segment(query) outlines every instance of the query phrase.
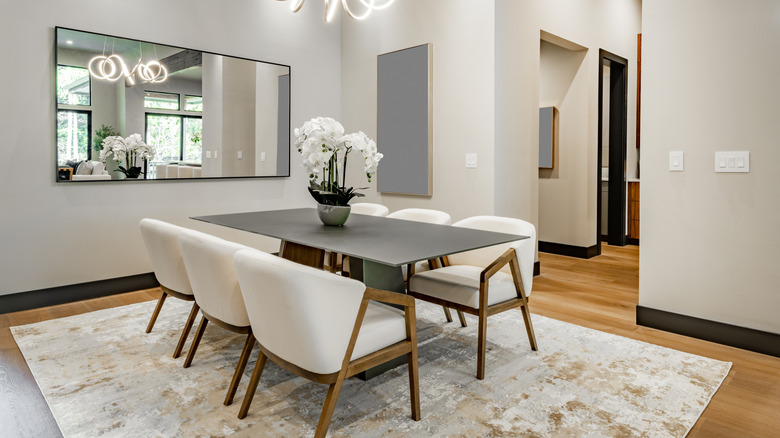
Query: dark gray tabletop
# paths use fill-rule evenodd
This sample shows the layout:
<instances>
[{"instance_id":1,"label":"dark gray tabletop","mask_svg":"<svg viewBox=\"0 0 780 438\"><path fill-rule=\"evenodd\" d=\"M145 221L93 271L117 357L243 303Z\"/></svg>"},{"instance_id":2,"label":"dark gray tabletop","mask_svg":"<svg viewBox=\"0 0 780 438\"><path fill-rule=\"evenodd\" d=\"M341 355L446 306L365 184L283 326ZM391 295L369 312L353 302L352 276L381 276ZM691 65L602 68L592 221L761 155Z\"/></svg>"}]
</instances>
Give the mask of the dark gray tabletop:
<instances>
[{"instance_id":1,"label":"dark gray tabletop","mask_svg":"<svg viewBox=\"0 0 780 438\"><path fill-rule=\"evenodd\" d=\"M320 221L314 208L296 209L252 212L194 217L193 219L250 232L339 253L387 265L397 266L489 246L529 238L524 236L402 220L356 214L351 215L343 227L324 226Z\"/></svg>"}]
</instances>

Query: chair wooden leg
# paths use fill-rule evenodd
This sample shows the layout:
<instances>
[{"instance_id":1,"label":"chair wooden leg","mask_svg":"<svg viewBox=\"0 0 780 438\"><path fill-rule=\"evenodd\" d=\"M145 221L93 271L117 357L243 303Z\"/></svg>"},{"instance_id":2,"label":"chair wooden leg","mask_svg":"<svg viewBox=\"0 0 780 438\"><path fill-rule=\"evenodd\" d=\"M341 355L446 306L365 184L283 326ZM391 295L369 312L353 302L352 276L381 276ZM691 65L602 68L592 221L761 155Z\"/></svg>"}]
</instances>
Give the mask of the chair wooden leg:
<instances>
[{"instance_id":1,"label":"chair wooden leg","mask_svg":"<svg viewBox=\"0 0 780 438\"><path fill-rule=\"evenodd\" d=\"M443 309L445 314L446 321L449 323L449 322L453 322L452 316L450 310L450 309L445 306L442 306Z\"/></svg>"},{"instance_id":2,"label":"chair wooden leg","mask_svg":"<svg viewBox=\"0 0 780 438\"><path fill-rule=\"evenodd\" d=\"M184 368L188 368L191 364L195 353L208 323L208 319L204 316L202 317L197 330L191 346L183 366Z\"/></svg>"},{"instance_id":3,"label":"chair wooden leg","mask_svg":"<svg viewBox=\"0 0 780 438\"><path fill-rule=\"evenodd\" d=\"M250 332L247 337L240 357L225 399L224 405L229 406L232 402L234 397L252 350L256 340L250 330Z\"/></svg>"},{"instance_id":4,"label":"chair wooden leg","mask_svg":"<svg viewBox=\"0 0 780 438\"><path fill-rule=\"evenodd\" d=\"M163 291L160 297L146 329L145 333L150 333L152 330L158 316L165 301L167 297L167 292Z\"/></svg>"},{"instance_id":5,"label":"chair wooden leg","mask_svg":"<svg viewBox=\"0 0 780 438\"><path fill-rule=\"evenodd\" d=\"M315 438L325 438L335 409L340 391L343 385L345 374L342 370L337 379L334 383L330 385L315 434Z\"/></svg>"},{"instance_id":6,"label":"chair wooden leg","mask_svg":"<svg viewBox=\"0 0 780 438\"><path fill-rule=\"evenodd\" d=\"M523 315L524 320L530 344L533 351L537 351L538 349L537 343L532 323L530 311L527 303L521 307L521 311Z\"/></svg>"},{"instance_id":7,"label":"chair wooden leg","mask_svg":"<svg viewBox=\"0 0 780 438\"><path fill-rule=\"evenodd\" d=\"M414 344L411 352L407 354L408 362L408 369L410 384L411 412L412 419L418 422L421 418L420 404L419 385L418 360L416 344Z\"/></svg>"},{"instance_id":8,"label":"chair wooden leg","mask_svg":"<svg viewBox=\"0 0 780 438\"><path fill-rule=\"evenodd\" d=\"M462 327L467 327L467 322L465 316L465 315L462 311L458 310L457 313Z\"/></svg>"},{"instance_id":9,"label":"chair wooden leg","mask_svg":"<svg viewBox=\"0 0 780 438\"><path fill-rule=\"evenodd\" d=\"M197 303L193 303L192 308L180 337L179 341L175 350L173 354L173 358L177 358L180 356L187 338L189 334L195 319L199 310L199 307Z\"/></svg>"},{"instance_id":10,"label":"chair wooden leg","mask_svg":"<svg viewBox=\"0 0 780 438\"><path fill-rule=\"evenodd\" d=\"M258 358L255 368L252 375L238 415L238 419L244 419L246 416L256 391L256 389L268 358L261 351Z\"/></svg>"},{"instance_id":11,"label":"chair wooden leg","mask_svg":"<svg viewBox=\"0 0 780 438\"><path fill-rule=\"evenodd\" d=\"M485 373L486 351L487 320L487 311L483 308L479 311L478 334L477 380L478 379L483 381Z\"/></svg>"}]
</instances>

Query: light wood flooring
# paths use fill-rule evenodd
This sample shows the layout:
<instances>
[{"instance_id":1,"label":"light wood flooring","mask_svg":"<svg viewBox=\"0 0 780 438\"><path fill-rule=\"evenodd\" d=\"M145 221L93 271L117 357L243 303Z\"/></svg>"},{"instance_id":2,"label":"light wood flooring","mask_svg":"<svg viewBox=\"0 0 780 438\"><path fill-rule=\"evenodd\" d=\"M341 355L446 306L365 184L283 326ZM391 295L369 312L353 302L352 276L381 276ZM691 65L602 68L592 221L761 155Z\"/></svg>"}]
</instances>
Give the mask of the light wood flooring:
<instances>
[{"instance_id":1,"label":"light wood flooring","mask_svg":"<svg viewBox=\"0 0 780 438\"><path fill-rule=\"evenodd\" d=\"M540 253L541 275L535 279L530 304L532 312L587 327L720 360L734 362L731 371L705 411L690 433L690 437L780 437L780 358L759 354L635 325L635 307L638 301L638 266L639 248L633 245L621 248L603 245L602 255L588 260ZM131 293L33 310L0 315L0 437L56 437L60 435L50 411L33 378L10 332L10 327L159 298L158 288Z\"/></svg>"}]
</instances>

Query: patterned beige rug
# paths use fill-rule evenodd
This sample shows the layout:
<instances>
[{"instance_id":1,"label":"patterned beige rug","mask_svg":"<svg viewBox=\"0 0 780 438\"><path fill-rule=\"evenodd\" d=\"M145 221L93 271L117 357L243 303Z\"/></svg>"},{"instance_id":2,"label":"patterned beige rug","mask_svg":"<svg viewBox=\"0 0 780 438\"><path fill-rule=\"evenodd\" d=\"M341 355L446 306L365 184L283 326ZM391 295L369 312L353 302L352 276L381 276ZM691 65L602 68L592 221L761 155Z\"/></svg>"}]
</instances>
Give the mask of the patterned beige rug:
<instances>
[{"instance_id":1,"label":"patterned beige rug","mask_svg":"<svg viewBox=\"0 0 780 438\"><path fill-rule=\"evenodd\" d=\"M476 380L476 320L465 330L456 323L446 323L440 308L421 303L417 306L422 420L417 423L410 418L406 367L400 367L367 382L349 378L341 394L330 429L331 436L463 436L622 436L683 437L690 430L729 371L731 364L664 348L534 315L539 352L530 351L520 311L507 312L489 319L487 377L482 381ZM13 328L13 334L66 437L142 437L249 436L292 437L313 435L327 387L303 380L268 362L248 417L240 421L236 416L258 351L254 352L233 405L227 407L221 404L244 339L210 325L190 369L182 369L183 358L170 358L190 304L171 299L167 302L152 334L143 333L155 303L148 302Z\"/></svg>"}]
</instances>

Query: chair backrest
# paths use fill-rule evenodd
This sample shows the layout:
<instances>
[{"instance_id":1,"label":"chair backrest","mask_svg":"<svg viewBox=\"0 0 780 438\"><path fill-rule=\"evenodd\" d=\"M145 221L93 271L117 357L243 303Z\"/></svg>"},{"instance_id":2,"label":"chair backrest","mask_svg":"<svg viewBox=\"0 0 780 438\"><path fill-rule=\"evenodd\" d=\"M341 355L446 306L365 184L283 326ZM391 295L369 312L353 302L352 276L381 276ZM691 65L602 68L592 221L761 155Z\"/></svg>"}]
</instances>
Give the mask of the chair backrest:
<instances>
[{"instance_id":1,"label":"chair backrest","mask_svg":"<svg viewBox=\"0 0 780 438\"><path fill-rule=\"evenodd\" d=\"M240 327L249 326L249 321L233 263L233 255L238 251L248 247L207 234L191 230L183 230L179 235L179 243L196 302L207 314L229 324Z\"/></svg>"},{"instance_id":2,"label":"chair backrest","mask_svg":"<svg viewBox=\"0 0 780 438\"><path fill-rule=\"evenodd\" d=\"M155 178L158 179L162 179L167 177L167 164L157 164L155 167Z\"/></svg>"},{"instance_id":3,"label":"chair backrest","mask_svg":"<svg viewBox=\"0 0 780 438\"><path fill-rule=\"evenodd\" d=\"M486 267L502 254L511 246L515 249L519 264L525 292L530 295L532 288L534 259L536 240L536 230L533 224L520 219L492 216L476 216L456 222L453 226L529 236L530 238L448 256L449 264L468 265ZM508 265L501 269L507 273L512 273Z\"/></svg>"},{"instance_id":4,"label":"chair backrest","mask_svg":"<svg viewBox=\"0 0 780 438\"><path fill-rule=\"evenodd\" d=\"M350 204L351 208L351 213L358 214L368 215L373 216L387 216L389 213L389 209L385 206L381 204L369 203L356 203L354 204Z\"/></svg>"},{"instance_id":5,"label":"chair backrest","mask_svg":"<svg viewBox=\"0 0 780 438\"><path fill-rule=\"evenodd\" d=\"M299 264L257 250L245 250L235 253L235 264L254 335L262 345L277 356L313 373L328 374L340 370L353 329L366 286L358 281Z\"/></svg>"},{"instance_id":6,"label":"chair backrest","mask_svg":"<svg viewBox=\"0 0 780 438\"><path fill-rule=\"evenodd\" d=\"M153 219L145 218L140 221L139 226L143 240L157 280L162 286L183 294L192 295L192 289L180 250L178 239L179 234L184 228L165 222Z\"/></svg>"},{"instance_id":7,"label":"chair backrest","mask_svg":"<svg viewBox=\"0 0 780 438\"><path fill-rule=\"evenodd\" d=\"M405 209L399 210L388 215L387 217L391 218L422 222L436 224L447 225L451 224L451 216L447 213L442 211L427 209L409 208Z\"/></svg>"},{"instance_id":8,"label":"chair backrest","mask_svg":"<svg viewBox=\"0 0 780 438\"><path fill-rule=\"evenodd\" d=\"M178 165L172 165L170 164L166 166L166 173L165 177L168 178L178 178Z\"/></svg>"},{"instance_id":9,"label":"chair backrest","mask_svg":"<svg viewBox=\"0 0 780 438\"><path fill-rule=\"evenodd\" d=\"M193 169L195 169L191 166L179 166L178 169L178 177L181 178L193 178Z\"/></svg>"}]
</instances>

